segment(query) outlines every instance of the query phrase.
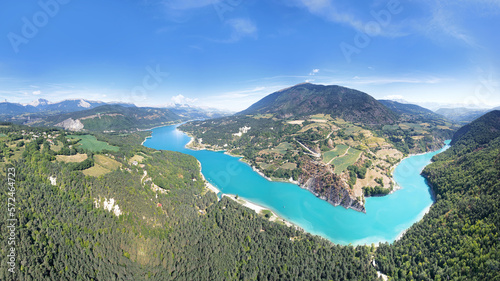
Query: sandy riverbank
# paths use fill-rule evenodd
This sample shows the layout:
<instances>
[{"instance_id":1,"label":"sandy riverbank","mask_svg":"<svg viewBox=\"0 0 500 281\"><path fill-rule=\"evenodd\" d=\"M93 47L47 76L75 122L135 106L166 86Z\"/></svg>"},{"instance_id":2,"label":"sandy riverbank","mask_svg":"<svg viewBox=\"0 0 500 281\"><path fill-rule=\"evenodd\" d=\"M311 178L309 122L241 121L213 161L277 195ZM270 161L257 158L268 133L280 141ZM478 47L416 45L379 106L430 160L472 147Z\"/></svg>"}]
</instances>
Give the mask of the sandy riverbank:
<instances>
[{"instance_id":1,"label":"sandy riverbank","mask_svg":"<svg viewBox=\"0 0 500 281\"><path fill-rule=\"evenodd\" d=\"M236 195L230 194L223 194L222 197L227 197L232 200L244 206L253 210L258 214L262 214L264 210L265 211L268 211L272 213L272 216L268 219L271 221L279 222L283 223L287 226L289 227L293 227L299 230L303 231L303 229L299 226L292 223L280 217L274 212L271 210L267 208L252 202L240 197L236 198Z\"/></svg>"}]
</instances>

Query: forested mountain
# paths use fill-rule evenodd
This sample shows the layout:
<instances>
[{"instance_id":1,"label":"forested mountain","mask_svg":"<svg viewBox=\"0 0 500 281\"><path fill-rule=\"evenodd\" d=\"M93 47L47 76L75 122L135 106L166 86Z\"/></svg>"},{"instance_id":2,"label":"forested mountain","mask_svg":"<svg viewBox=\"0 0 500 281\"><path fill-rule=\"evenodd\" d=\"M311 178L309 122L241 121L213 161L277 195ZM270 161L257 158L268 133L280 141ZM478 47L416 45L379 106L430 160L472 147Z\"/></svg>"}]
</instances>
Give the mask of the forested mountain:
<instances>
[{"instance_id":1,"label":"forested mountain","mask_svg":"<svg viewBox=\"0 0 500 281\"><path fill-rule=\"evenodd\" d=\"M267 220L262 216L226 198L220 201L205 189L198 163L194 157L174 152L153 150L139 145L148 132L128 134L98 134L99 142L105 142L107 149L97 152L96 145L86 148L65 131L3 124L0 127L0 145L2 149L0 163L0 182L8 182L7 177L14 178L15 193L0 192L0 200L7 202L9 197L15 197L15 211L9 210L7 204L0 204L0 227L5 230L0 233L1 280L321 280L375 280L376 273L369 260L375 248L334 245L325 240ZM13 235L15 239L15 276L7 270L10 248L7 242L11 235L6 226L10 214L18 220Z\"/></svg>"},{"instance_id":2,"label":"forested mountain","mask_svg":"<svg viewBox=\"0 0 500 281\"><path fill-rule=\"evenodd\" d=\"M33 106L27 105L29 106L25 106L21 104L17 103L4 102L0 102L0 117L14 116L17 115L25 113L29 113L38 112L38 110Z\"/></svg>"},{"instance_id":3,"label":"forested mountain","mask_svg":"<svg viewBox=\"0 0 500 281\"><path fill-rule=\"evenodd\" d=\"M459 130L452 139L453 146L445 152L434 157L434 162L422 171L429 181L436 196L436 202L422 221L411 227L401 239L392 245L385 244L378 247L376 260L379 269L398 280L496 280L500 278L500 197L500 156L499 111L492 111Z\"/></svg>"},{"instance_id":4,"label":"forested mountain","mask_svg":"<svg viewBox=\"0 0 500 281\"><path fill-rule=\"evenodd\" d=\"M451 144L461 143L461 145L472 143L476 145L481 145L487 143L491 140L496 138L500 136L500 110L496 110L482 116L473 122L464 126L457 131L454 135Z\"/></svg>"},{"instance_id":5,"label":"forested mountain","mask_svg":"<svg viewBox=\"0 0 500 281\"><path fill-rule=\"evenodd\" d=\"M300 117L318 114L329 114L334 118L338 117L350 122L360 122L366 124L390 124L395 122L398 117L395 113L389 110L378 101L367 94L356 90L334 85L328 86L307 83L301 84L270 94L254 104L247 109L239 113L247 115L264 114L274 114L278 117L285 118L293 117L300 118Z\"/></svg>"},{"instance_id":6,"label":"forested mountain","mask_svg":"<svg viewBox=\"0 0 500 281\"><path fill-rule=\"evenodd\" d=\"M130 114L140 119L148 114L144 112L154 112L154 114L145 118L158 119L149 123L153 126L161 125L172 120L189 120L217 118L233 114L234 113L212 108L204 108L183 104L176 104L165 107L138 107L133 104L127 103L114 102L108 103L100 101L92 101L81 99L66 100L59 102L53 102L43 99L39 99L27 104L11 103L6 101L0 103L0 121L14 122L18 124L37 125L37 126L45 124L55 125L54 120L59 120L59 123L69 118L75 120L101 112L123 114ZM148 128L147 122L137 121L132 119L128 120L101 121L102 125L95 125L86 124L94 130L123 130L141 128ZM71 124L81 129L82 125L69 122ZM131 124L136 122L139 126ZM79 114L80 110L84 113ZM100 108L97 110L92 109Z\"/></svg>"},{"instance_id":7,"label":"forested mountain","mask_svg":"<svg viewBox=\"0 0 500 281\"><path fill-rule=\"evenodd\" d=\"M24 105L17 103L11 103L6 101L0 103L0 116L14 116L23 114L28 113L42 113L46 115L79 111L90 109L104 105L106 105L106 103L99 101L91 101L83 99L74 99L66 100L58 102L50 102L44 99L38 99L29 104ZM132 106L134 105L128 104L118 104L124 106ZM111 104L117 104L116 102Z\"/></svg>"},{"instance_id":8,"label":"forested mountain","mask_svg":"<svg viewBox=\"0 0 500 281\"><path fill-rule=\"evenodd\" d=\"M234 116L186 123L178 127L195 138L190 144L190 148L199 149L226 150L235 155L242 155L248 163L273 180L292 181L335 206L339 205L359 211L364 211L364 196L384 195L391 192L394 184L391 178L392 168L407 154L425 152L437 149L443 145L443 141L450 138L458 126L438 115L418 106L385 101L388 107L365 93L344 87L315 85L307 83L294 86L271 94Z\"/></svg>"},{"instance_id":9,"label":"forested mountain","mask_svg":"<svg viewBox=\"0 0 500 281\"><path fill-rule=\"evenodd\" d=\"M186 119L164 108L126 107L118 105L106 105L87 110L49 116L40 120L34 120L29 124L42 124L46 126L57 126L78 131L83 129L90 131L131 131L139 129L145 129L157 126L169 124L182 121Z\"/></svg>"},{"instance_id":10,"label":"forested mountain","mask_svg":"<svg viewBox=\"0 0 500 281\"><path fill-rule=\"evenodd\" d=\"M396 101L388 100L377 100L381 103L393 111L403 116L409 120L429 120L427 119L436 120L440 120L444 117L430 110L417 105L405 103L401 103Z\"/></svg>"}]
</instances>

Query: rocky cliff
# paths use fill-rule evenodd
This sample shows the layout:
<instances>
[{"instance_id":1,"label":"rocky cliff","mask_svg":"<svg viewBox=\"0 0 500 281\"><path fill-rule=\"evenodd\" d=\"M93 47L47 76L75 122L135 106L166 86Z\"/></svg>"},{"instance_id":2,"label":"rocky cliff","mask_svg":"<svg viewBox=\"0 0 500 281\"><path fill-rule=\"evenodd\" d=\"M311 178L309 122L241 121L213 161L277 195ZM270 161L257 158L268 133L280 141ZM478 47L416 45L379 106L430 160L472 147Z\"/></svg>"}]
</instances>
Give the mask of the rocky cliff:
<instances>
[{"instance_id":1,"label":"rocky cliff","mask_svg":"<svg viewBox=\"0 0 500 281\"><path fill-rule=\"evenodd\" d=\"M65 129L72 131L79 131L83 129L84 127L84 126L80 120L78 119L75 120L71 118L69 118L65 120L64 121L57 124L55 126L63 127Z\"/></svg>"},{"instance_id":2,"label":"rocky cliff","mask_svg":"<svg viewBox=\"0 0 500 281\"><path fill-rule=\"evenodd\" d=\"M300 186L310 191L321 199L325 200L335 206L342 206L346 208L350 208L354 210L366 213L364 204L356 199L352 193L349 185L333 172L331 167L315 161L303 159L301 166L303 172L298 181Z\"/></svg>"}]
</instances>

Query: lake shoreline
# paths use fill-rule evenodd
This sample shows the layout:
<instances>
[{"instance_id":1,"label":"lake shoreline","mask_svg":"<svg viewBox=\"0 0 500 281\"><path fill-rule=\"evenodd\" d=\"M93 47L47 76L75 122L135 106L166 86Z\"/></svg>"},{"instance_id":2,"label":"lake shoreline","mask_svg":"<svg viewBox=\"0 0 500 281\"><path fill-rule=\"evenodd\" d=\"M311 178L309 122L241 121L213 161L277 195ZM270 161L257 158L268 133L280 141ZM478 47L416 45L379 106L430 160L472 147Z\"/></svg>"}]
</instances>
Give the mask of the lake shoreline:
<instances>
[{"instance_id":1,"label":"lake shoreline","mask_svg":"<svg viewBox=\"0 0 500 281\"><path fill-rule=\"evenodd\" d=\"M384 196L369 202L373 209L372 215L368 215L342 208L335 208L331 203L316 197L313 193L306 189L305 193L289 186L278 183L291 181L279 181L263 176L261 171L251 165L240 155L233 155L227 150L217 150L214 154L214 149L206 148L191 148L196 139L184 132L181 137L175 125L168 128L158 130L158 134L145 144L149 147L157 149L179 151L194 156L204 163L203 169L205 173L218 172L220 167L230 163L244 169L245 174L240 176L232 175L233 184L225 187L225 197L253 210L261 216L265 216L278 219L277 212L282 213L281 220L301 228L306 232L323 238L335 244L347 245L351 243L355 245L367 245L387 242L392 243L403 237L406 230L421 219L428 211L433 202L429 195L429 185L419 186L418 193L410 196L408 192L403 192L393 195L397 197ZM410 168L406 170L400 170L392 175L392 179L398 178L402 175L420 176L421 168L428 164L427 161L436 153L426 152L427 157L408 162ZM405 210L409 207L405 202L414 202L416 195L420 196L416 205L406 212L397 210ZM391 217L395 210L397 215L389 222L378 218ZM205 184L208 190L215 193L219 190ZM395 167L408 158L419 155L406 155ZM380 224L388 224L383 230L379 228ZM253 198L260 203L253 202L246 198ZM401 182L404 191L407 183ZM199 153L200 149L208 152ZM416 192L411 187L410 192ZM290 221L282 219L288 217ZM225 155L232 156L228 159ZM400 189L400 185L394 187ZM286 205L286 209L280 208Z\"/></svg>"},{"instance_id":2,"label":"lake shoreline","mask_svg":"<svg viewBox=\"0 0 500 281\"><path fill-rule=\"evenodd\" d=\"M243 198L233 194L226 194L219 190L206 179L201 170L202 166L201 162L197 159L200 166L200 173L205 184L205 187L216 194L222 193L220 198L227 197L245 207L249 208L253 210L258 214L262 214L262 211L268 211L272 213L271 219L270 217L269 220L275 222L281 222L287 226L292 227L300 231L305 231L303 228L291 222L286 220L282 217L277 214L269 208L256 203L245 198ZM271 182L277 182L267 177L260 171L256 168L245 161L243 156L234 155L226 151L223 152L228 155L239 159L239 161L248 165L252 168L252 170L260 175L264 178ZM193 150L191 145L194 141L194 137L185 132L181 131L190 137L190 141L185 145L185 148ZM210 149L204 148L202 149L194 149L195 150L207 150L215 152L221 152Z\"/></svg>"},{"instance_id":3,"label":"lake shoreline","mask_svg":"<svg viewBox=\"0 0 500 281\"><path fill-rule=\"evenodd\" d=\"M271 209L251 201L245 198L243 198L233 194L223 194L222 197L226 197L238 203L243 206L253 210L254 211L259 215L263 215L263 211L268 211L272 213L272 215L269 219L269 221L276 222L281 222L285 224L286 226L295 228L296 230L303 231L304 233L305 230L299 226L291 222L286 220L278 215L273 211Z\"/></svg>"}]
</instances>

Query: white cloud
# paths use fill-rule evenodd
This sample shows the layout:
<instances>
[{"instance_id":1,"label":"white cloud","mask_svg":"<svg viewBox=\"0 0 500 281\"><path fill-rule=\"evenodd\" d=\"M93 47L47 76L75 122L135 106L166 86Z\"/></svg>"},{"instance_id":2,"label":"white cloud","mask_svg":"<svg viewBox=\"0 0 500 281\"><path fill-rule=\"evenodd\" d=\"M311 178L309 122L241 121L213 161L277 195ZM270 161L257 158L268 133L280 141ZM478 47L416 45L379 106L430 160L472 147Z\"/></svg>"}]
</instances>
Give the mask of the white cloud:
<instances>
[{"instance_id":1,"label":"white cloud","mask_svg":"<svg viewBox=\"0 0 500 281\"><path fill-rule=\"evenodd\" d=\"M448 43L450 38L460 41L471 47L478 48L482 48L476 38L477 30L471 29L471 22L485 18L498 16L500 13L500 0L475 0L445 1L427 0L421 2L424 10L428 11L425 17L418 19L412 23L412 28L417 31L438 42ZM490 34L494 36L497 34Z\"/></svg>"},{"instance_id":2,"label":"white cloud","mask_svg":"<svg viewBox=\"0 0 500 281\"><path fill-rule=\"evenodd\" d=\"M173 103L178 104L188 104L196 102L197 101L196 97L195 99L187 98L181 94L172 97L171 100Z\"/></svg>"},{"instance_id":3,"label":"white cloud","mask_svg":"<svg viewBox=\"0 0 500 281\"><path fill-rule=\"evenodd\" d=\"M247 19L239 18L235 18L237 19L231 19L226 21L226 23L230 26L232 30L231 37L228 42L235 42L245 37L249 37L256 38L257 36L257 28L256 26L251 20Z\"/></svg>"},{"instance_id":4,"label":"white cloud","mask_svg":"<svg viewBox=\"0 0 500 281\"><path fill-rule=\"evenodd\" d=\"M375 18L370 18L367 20L363 20L360 15L357 15L351 12L346 12L354 9L345 8L339 9L341 5L338 0L295 0L291 1L283 2L289 6L291 2L295 6L306 8L310 13L330 21L350 26L358 31L366 33L367 28L371 27L369 23L373 22ZM398 37L407 35L407 33L401 31L401 27L393 22L390 22L389 25L381 27L375 34L371 34L371 36L375 36Z\"/></svg>"},{"instance_id":5,"label":"white cloud","mask_svg":"<svg viewBox=\"0 0 500 281\"><path fill-rule=\"evenodd\" d=\"M367 77L353 76L349 82L356 84L370 84L377 85L397 83L421 84L436 84L444 81L446 79L435 77L417 77L413 78L399 77Z\"/></svg>"},{"instance_id":6,"label":"white cloud","mask_svg":"<svg viewBox=\"0 0 500 281\"><path fill-rule=\"evenodd\" d=\"M317 74L317 72L318 74L320 70L318 69L314 69L308 74L311 76L313 76Z\"/></svg>"},{"instance_id":7,"label":"white cloud","mask_svg":"<svg viewBox=\"0 0 500 281\"><path fill-rule=\"evenodd\" d=\"M224 21L225 25L229 27L230 31L230 35L229 39L213 39L207 38L208 40L219 43L233 43L237 42L242 39L248 37L255 39L257 39L257 35L258 31L257 27L253 21L249 19L241 18L235 18Z\"/></svg>"},{"instance_id":8,"label":"white cloud","mask_svg":"<svg viewBox=\"0 0 500 281\"><path fill-rule=\"evenodd\" d=\"M454 9L448 5L441 3L432 3L430 9L432 14L426 25L423 25L424 30L428 36L433 37L437 36L438 40L443 33L448 36L459 40L464 42L469 45L474 46L476 45L473 38L468 34L466 30L461 27L458 19L453 11ZM421 26L421 22L419 22L420 27Z\"/></svg>"},{"instance_id":9,"label":"white cloud","mask_svg":"<svg viewBox=\"0 0 500 281\"><path fill-rule=\"evenodd\" d=\"M35 91L33 91L32 94L35 95L40 95L41 93L41 91L39 90Z\"/></svg>"}]
</instances>

